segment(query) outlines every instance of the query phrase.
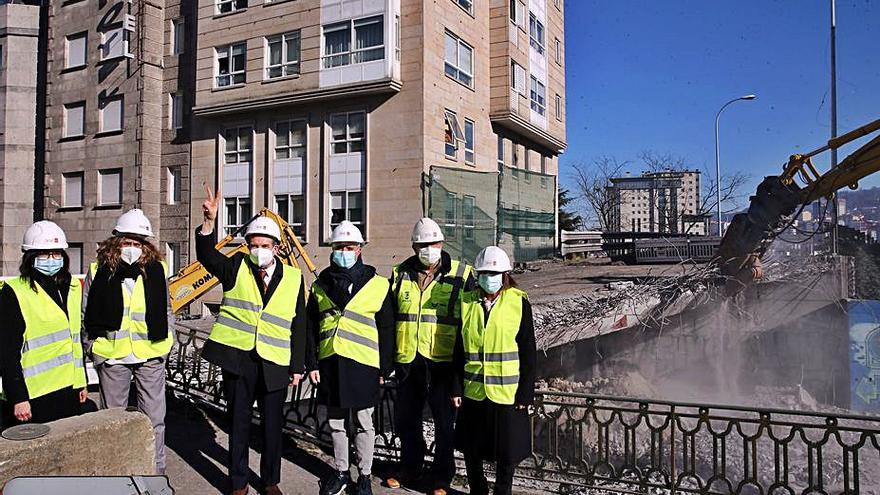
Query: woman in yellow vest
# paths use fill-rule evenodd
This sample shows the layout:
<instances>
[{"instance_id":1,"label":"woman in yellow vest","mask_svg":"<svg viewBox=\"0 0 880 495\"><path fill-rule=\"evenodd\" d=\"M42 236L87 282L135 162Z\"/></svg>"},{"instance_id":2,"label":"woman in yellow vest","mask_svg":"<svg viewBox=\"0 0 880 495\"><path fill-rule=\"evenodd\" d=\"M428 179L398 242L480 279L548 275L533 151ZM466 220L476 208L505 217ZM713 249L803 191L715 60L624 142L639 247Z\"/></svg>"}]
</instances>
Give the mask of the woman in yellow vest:
<instances>
[{"instance_id":1,"label":"woman in yellow vest","mask_svg":"<svg viewBox=\"0 0 880 495\"><path fill-rule=\"evenodd\" d=\"M164 438L166 405L165 392L165 360L173 344L171 328L173 322L167 285L167 270L160 253L147 239L153 236L151 223L140 209L133 209L120 216L111 237L99 244L96 263L91 264L87 274L83 304L86 349L95 363L100 382L102 408L127 407L132 378L136 384L138 409L150 419L155 433L155 464L157 473L164 474L166 465Z\"/></svg>"},{"instance_id":2,"label":"woman in yellow vest","mask_svg":"<svg viewBox=\"0 0 880 495\"><path fill-rule=\"evenodd\" d=\"M531 453L531 435L528 408L533 402L534 394L536 348L531 308L525 292L517 288L510 274L511 264L508 255L498 247L490 246L480 251L475 264L479 287L465 294L462 304L462 332L455 349L456 370L459 374L452 400L459 411L456 429L456 446L464 455L471 494L489 494L488 484L483 471L483 461L496 462L496 479L493 494L510 494L515 467Z\"/></svg>"},{"instance_id":3,"label":"woman in yellow vest","mask_svg":"<svg viewBox=\"0 0 880 495\"><path fill-rule=\"evenodd\" d=\"M3 321L0 332L0 364L5 395L16 423L34 422L44 423L76 415L87 398L86 377L80 335L80 304L82 291L80 282L71 276L69 259L65 251L68 246L64 232L53 222L40 220L27 229L22 246L23 255L20 267L20 276L7 281L0 292L0 313Z\"/></svg>"}]
</instances>

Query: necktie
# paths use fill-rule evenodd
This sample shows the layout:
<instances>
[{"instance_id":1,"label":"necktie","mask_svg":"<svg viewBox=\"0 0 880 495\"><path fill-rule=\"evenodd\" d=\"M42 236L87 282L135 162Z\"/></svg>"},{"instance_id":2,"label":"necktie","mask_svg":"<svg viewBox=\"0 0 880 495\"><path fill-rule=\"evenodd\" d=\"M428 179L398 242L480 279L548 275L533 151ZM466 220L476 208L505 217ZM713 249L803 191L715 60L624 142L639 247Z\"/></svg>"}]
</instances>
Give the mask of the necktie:
<instances>
[{"instance_id":1,"label":"necktie","mask_svg":"<svg viewBox=\"0 0 880 495\"><path fill-rule=\"evenodd\" d=\"M260 269L259 274L261 282L261 288L263 293L265 294L267 290L267 281L266 283L267 271L264 269Z\"/></svg>"}]
</instances>

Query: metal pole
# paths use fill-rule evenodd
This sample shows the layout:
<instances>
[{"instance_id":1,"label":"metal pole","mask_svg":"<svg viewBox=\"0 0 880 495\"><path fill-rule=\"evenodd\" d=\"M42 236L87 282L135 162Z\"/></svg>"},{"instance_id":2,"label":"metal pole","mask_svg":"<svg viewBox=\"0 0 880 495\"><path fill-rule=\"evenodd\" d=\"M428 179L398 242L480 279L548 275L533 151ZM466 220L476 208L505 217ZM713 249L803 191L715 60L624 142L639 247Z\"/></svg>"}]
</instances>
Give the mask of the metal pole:
<instances>
[{"instance_id":1,"label":"metal pole","mask_svg":"<svg viewBox=\"0 0 880 495\"><path fill-rule=\"evenodd\" d=\"M837 101L836 78L836 13L835 0L830 0L831 15L830 16L831 22L830 31L831 39L830 43L831 69L831 139L837 138ZM836 192L831 196L832 208L832 254L838 254L838 243L839 239L838 220L838 196ZM837 148L831 150L831 169L836 168L838 163Z\"/></svg>"},{"instance_id":2,"label":"metal pole","mask_svg":"<svg viewBox=\"0 0 880 495\"><path fill-rule=\"evenodd\" d=\"M715 124L715 141L716 163L716 199L717 203L716 207L718 224L718 236L721 237L723 233L722 231L721 212L721 188L720 165L719 127L719 121L721 114L728 105L740 100L752 100L756 98L756 96L752 94L732 99L724 104L719 110L716 115Z\"/></svg>"}]
</instances>

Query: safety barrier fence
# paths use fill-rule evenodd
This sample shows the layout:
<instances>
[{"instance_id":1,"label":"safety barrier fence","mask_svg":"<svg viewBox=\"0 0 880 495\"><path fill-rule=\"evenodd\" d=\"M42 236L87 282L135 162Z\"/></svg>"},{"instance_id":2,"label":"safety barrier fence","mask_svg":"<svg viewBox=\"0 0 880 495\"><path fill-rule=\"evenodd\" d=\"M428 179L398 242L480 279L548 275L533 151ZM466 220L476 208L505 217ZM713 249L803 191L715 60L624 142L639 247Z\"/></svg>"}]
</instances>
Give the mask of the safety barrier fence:
<instances>
[{"instance_id":1,"label":"safety barrier fence","mask_svg":"<svg viewBox=\"0 0 880 495\"><path fill-rule=\"evenodd\" d=\"M516 480L517 484L554 492L585 493L590 487L616 493L784 494L821 493L875 493L880 485L880 431L876 417L633 399L539 390L532 417L533 455L521 464ZM171 389L200 403L224 409L220 371L200 358L205 333L190 329L178 329L177 343L168 360L168 382ZM308 385L292 390L286 409L286 432L325 446L330 444L329 428L322 409L317 406L312 388ZM377 455L393 459L397 454L398 439L392 422L395 396L393 383L383 388L380 407L376 408Z\"/></svg>"},{"instance_id":2,"label":"safety barrier fence","mask_svg":"<svg viewBox=\"0 0 880 495\"><path fill-rule=\"evenodd\" d=\"M570 255L579 255L598 254L602 253L602 233L599 231L567 231L563 230L560 234L561 247L561 256L566 257Z\"/></svg>"}]
</instances>

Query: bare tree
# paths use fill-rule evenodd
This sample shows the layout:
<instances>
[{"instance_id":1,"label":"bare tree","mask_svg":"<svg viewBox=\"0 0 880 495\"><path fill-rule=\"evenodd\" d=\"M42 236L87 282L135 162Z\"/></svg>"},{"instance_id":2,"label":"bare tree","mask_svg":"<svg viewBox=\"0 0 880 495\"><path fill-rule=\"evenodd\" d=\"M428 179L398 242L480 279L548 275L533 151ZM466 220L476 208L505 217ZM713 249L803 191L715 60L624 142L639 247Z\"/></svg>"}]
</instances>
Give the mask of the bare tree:
<instances>
[{"instance_id":1,"label":"bare tree","mask_svg":"<svg viewBox=\"0 0 880 495\"><path fill-rule=\"evenodd\" d=\"M619 177L627 166L628 162L622 162L613 157L604 156L595 160L590 164L579 162L572 164L573 177L577 193L580 199L588 205L588 218L598 224L599 228L604 231L611 230L613 208L615 199L613 190L609 189L611 178Z\"/></svg>"}]
</instances>

